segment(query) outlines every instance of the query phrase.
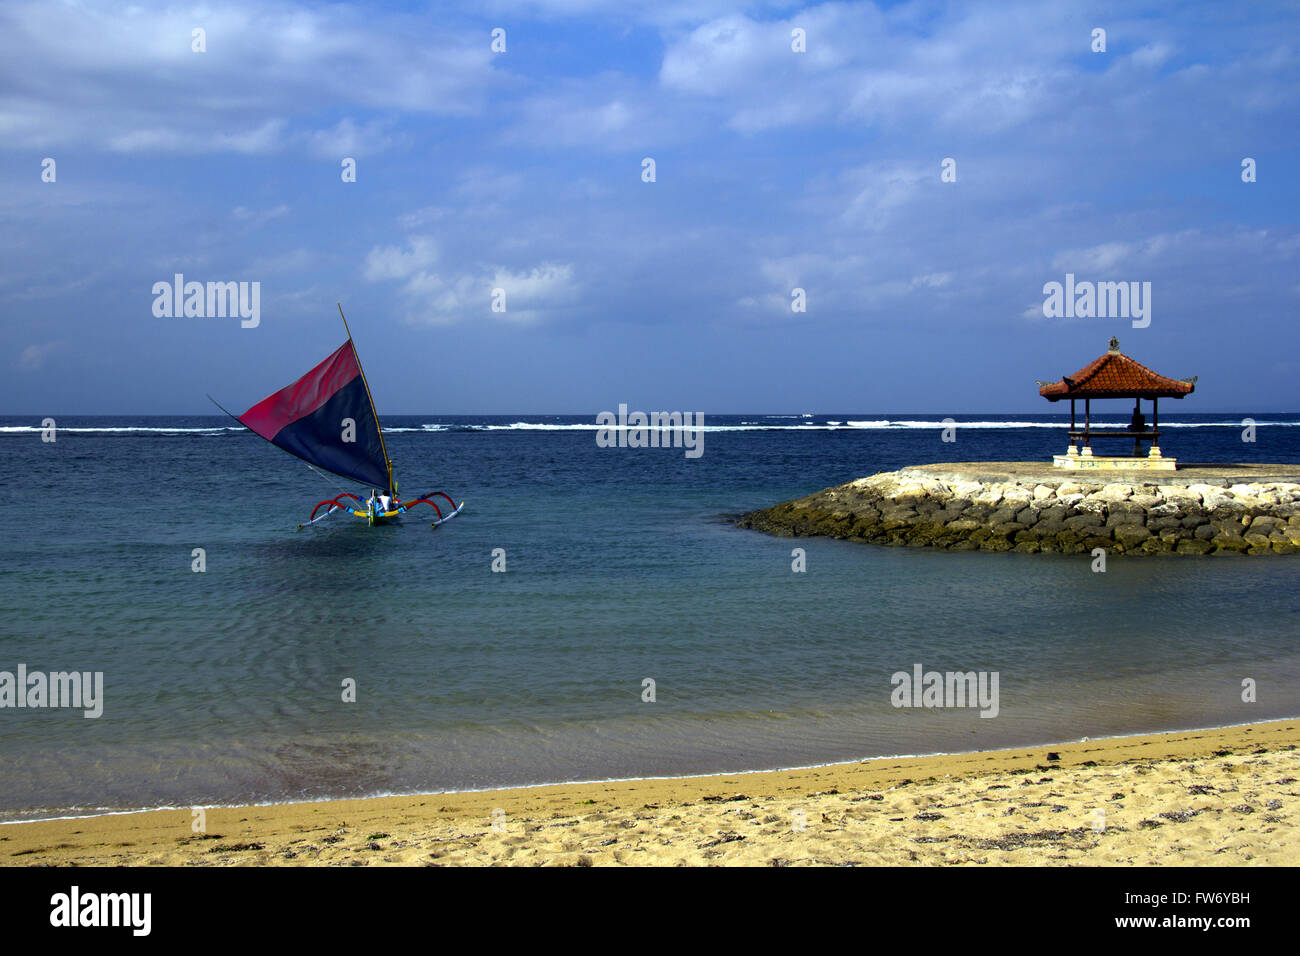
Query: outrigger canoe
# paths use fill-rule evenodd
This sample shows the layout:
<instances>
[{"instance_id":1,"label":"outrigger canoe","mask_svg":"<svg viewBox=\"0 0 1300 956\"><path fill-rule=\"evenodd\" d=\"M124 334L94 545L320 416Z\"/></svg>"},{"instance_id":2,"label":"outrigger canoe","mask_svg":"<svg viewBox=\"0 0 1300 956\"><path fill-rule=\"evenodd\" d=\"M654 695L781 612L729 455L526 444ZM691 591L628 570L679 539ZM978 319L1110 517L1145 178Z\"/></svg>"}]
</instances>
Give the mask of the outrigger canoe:
<instances>
[{"instance_id":1,"label":"outrigger canoe","mask_svg":"<svg viewBox=\"0 0 1300 956\"><path fill-rule=\"evenodd\" d=\"M348 491L318 503L299 530L339 511L367 520L370 525L391 523L421 504L429 505L435 513L433 528L460 514L465 506L438 490L405 502L399 497L394 473L372 397L341 306L339 310L348 338L342 346L301 378L257 403L241 416L226 412L254 433L312 466L370 488L366 497Z\"/></svg>"}]
</instances>

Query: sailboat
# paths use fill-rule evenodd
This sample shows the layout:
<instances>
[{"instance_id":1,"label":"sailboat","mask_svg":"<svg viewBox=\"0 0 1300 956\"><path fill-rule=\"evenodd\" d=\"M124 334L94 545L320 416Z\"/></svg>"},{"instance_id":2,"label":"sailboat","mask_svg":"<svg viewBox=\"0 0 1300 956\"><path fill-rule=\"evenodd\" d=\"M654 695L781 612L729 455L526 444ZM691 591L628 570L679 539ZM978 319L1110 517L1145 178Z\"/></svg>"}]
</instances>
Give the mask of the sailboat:
<instances>
[{"instance_id":1,"label":"sailboat","mask_svg":"<svg viewBox=\"0 0 1300 956\"><path fill-rule=\"evenodd\" d=\"M347 492L319 502L299 530L340 511L366 520L371 526L393 522L422 503L431 506L437 517L432 521L433 528L462 513L465 502L457 503L442 491L429 492L407 502L399 497L397 484L371 394L340 303L339 308L348 341L303 376L254 405L241 416L226 412L255 434L308 463L313 470L320 469L370 488L367 497ZM437 500L445 501L446 513Z\"/></svg>"}]
</instances>

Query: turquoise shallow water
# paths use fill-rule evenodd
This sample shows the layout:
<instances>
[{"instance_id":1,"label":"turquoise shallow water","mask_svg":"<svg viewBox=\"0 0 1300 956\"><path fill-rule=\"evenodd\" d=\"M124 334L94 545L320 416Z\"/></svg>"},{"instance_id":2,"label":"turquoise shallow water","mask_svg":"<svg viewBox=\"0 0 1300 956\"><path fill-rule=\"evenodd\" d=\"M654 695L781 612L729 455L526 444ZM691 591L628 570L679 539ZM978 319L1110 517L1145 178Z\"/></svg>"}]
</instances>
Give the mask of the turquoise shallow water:
<instances>
[{"instance_id":1,"label":"turquoise shallow water","mask_svg":"<svg viewBox=\"0 0 1300 956\"><path fill-rule=\"evenodd\" d=\"M599 449L584 417L385 418L405 493L441 487L469 504L463 516L433 532L425 519L374 530L347 518L296 533L293 528L332 486L272 447L215 419L68 419L57 443L43 444L32 420L0 420L6 503L57 502L7 526L0 550L0 669L104 671L104 716L94 721L68 710L0 710L0 819L93 809L312 798L786 766L885 754L961 750L1300 715L1300 563L1292 559L1111 560L1106 574L1092 574L1087 559L1037 555L950 554L771 538L731 527L722 517L872 472L927 460L1046 458L1063 437L1035 416L985 416L944 445L936 428L911 425L836 428L826 422L881 420L885 415L820 415L810 419L719 415L698 461L671 449ZM927 669L999 672L999 713L892 707L890 675L919 663ZM1244 446L1225 416L1202 416L1165 439L1184 459L1300 462L1300 427L1262 426L1257 447ZM791 573L791 548L807 550L807 573ZM1242 679L1258 681L1258 703L1240 701ZM190 571L194 547L206 549L207 572ZM490 571L494 548L505 548L507 573ZM340 700L345 678L356 680L356 703ZM656 701L642 702L642 679L656 681Z\"/></svg>"}]
</instances>

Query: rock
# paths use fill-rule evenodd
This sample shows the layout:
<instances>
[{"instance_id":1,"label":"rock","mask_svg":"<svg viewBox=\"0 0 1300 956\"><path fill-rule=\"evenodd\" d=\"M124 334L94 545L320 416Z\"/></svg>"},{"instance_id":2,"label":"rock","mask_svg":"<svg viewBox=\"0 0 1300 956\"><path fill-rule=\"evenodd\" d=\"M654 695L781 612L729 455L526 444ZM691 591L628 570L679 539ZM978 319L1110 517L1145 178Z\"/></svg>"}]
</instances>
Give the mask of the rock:
<instances>
[{"instance_id":1,"label":"rock","mask_svg":"<svg viewBox=\"0 0 1300 956\"><path fill-rule=\"evenodd\" d=\"M927 498L929 495L929 490L922 484L916 482L900 486L890 497L894 500L901 503L910 499Z\"/></svg>"},{"instance_id":2,"label":"rock","mask_svg":"<svg viewBox=\"0 0 1300 956\"><path fill-rule=\"evenodd\" d=\"M1218 552L1231 553L1243 553L1249 551L1250 546L1244 539L1239 536L1234 537L1225 535L1218 535L1212 539L1210 543L1215 547Z\"/></svg>"},{"instance_id":3,"label":"rock","mask_svg":"<svg viewBox=\"0 0 1300 956\"><path fill-rule=\"evenodd\" d=\"M1239 510L1243 507L1235 498L1229 495L1211 490L1202 495L1202 507L1208 511L1223 508L1234 510Z\"/></svg>"},{"instance_id":4,"label":"rock","mask_svg":"<svg viewBox=\"0 0 1300 956\"><path fill-rule=\"evenodd\" d=\"M1111 527L1123 524L1133 524L1144 525L1146 520L1146 511L1129 501L1112 504L1109 509L1106 524Z\"/></svg>"},{"instance_id":5,"label":"rock","mask_svg":"<svg viewBox=\"0 0 1300 956\"><path fill-rule=\"evenodd\" d=\"M1033 526L1039 519L1040 511L1033 507L1025 507L1016 513L1014 520L1027 526Z\"/></svg>"},{"instance_id":6,"label":"rock","mask_svg":"<svg viewBox=\"0 0 1300 956\"><path fill-rule=\"evenodd\" d=\"M1113 534L1116 542L1120 544L1126 549L1131 549L1145 541L1151 537L1151 533L1147 528L1137 525L1122 525L1114 529Z\"/></svg>"},{"instance_id":7,"label":"rock","mask_svg":"<svg viewBox=\"0 0 1300 956\"><path fill-rule=\"evenodd\" d=\"M1073 530L1064 530L1057 533L1055 537L1055 541L1056 549L1064 553L1074 553L1081 549L1079 544L1082 540L1082 536Z\"/></svg>"},{"instance_id":8,"label":"rock","mask_svg":"<svg viewBox=\"0 0 1300 956\"><path fill-rule=\"evenodd\" d=\"M1133 490L1131 486L1118 484L1108 484L1088 497L1093 500L1103 501L1108 503L1125 501L1131 497Z\"/></svg>"},{"instance_id":9,"label":"rock","mask_svg":"<svg viewBox=\"0 0 1300 956\"><path fill-rule=\"evenodd\" d=\"M1003 496L1005 502L1017 502L1025 504L1032 500L1034 496L1031 491L1018 485L1012 485L1004 489Z\"/></svg>"}]
</instances>

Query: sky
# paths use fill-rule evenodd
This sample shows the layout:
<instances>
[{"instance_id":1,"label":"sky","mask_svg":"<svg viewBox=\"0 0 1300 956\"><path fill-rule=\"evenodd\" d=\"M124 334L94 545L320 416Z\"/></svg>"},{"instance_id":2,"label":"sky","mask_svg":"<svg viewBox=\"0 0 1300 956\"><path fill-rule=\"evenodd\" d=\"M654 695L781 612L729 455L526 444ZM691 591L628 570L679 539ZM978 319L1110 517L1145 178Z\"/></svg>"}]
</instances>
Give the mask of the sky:
<instances>
[{"instance_id":1,"label":"sky","mask_svg":"<svg viewBox=\"0 0 1300 956\"><path fill-rule=\"evenodd\" d=\"M485 3L114 3L5 0L0 14L0 415L208 414L208 392L237 413L306 372L346 339L335 303L342 302L380 414L585 414L618 408L717 412L1055 412L1034 384L1074 372L1105 351L1113 334L1126 354L1172 378L1199 376L1195 394L1167 411L1257 413L1300 409L1300 7L1265 3L719 3L712 0L491 0ZM154 287L180 273L186 282L258 282L260 309L255 328L229 316L156 316ZM1044 316L1045 283L1150 282L1150 318Z\"/></svg>"}]
</instances>

